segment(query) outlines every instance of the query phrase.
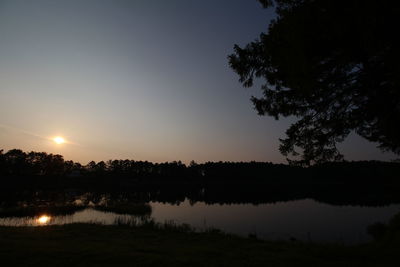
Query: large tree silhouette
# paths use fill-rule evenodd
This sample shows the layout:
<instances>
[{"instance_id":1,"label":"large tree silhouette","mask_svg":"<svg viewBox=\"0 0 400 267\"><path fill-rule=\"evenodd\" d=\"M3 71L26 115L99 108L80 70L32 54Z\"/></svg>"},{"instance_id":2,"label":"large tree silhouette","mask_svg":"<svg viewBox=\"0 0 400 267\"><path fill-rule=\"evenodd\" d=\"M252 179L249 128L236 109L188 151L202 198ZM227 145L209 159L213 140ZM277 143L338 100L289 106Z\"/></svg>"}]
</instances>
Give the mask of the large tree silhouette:
<instances>
[{"instance_id":1,"label":"large tree silhouette","mask_svg":"<svg viewBox=\"0 0 400 267\"><path fill-rule=\"evenodd\" d=\"M246 87L252 87L254 79L261 78L266 82L262 85L263 98L251 98L259 115L269 114L277 119L281 116L293 116L299 119L286 132L288 138L281 140L280 151L286 156L302 154L300 162L307 164L332 160L340 160L342 156L336 147L352 130L372 142L377 142L380 149L400 154L400 94L399 85L400 69L399 44L396 26L399 22L400 7L391 1L353 0L259 0L265 8L275 6L277 17L270 24L267 32L261 34L259 38L243 47L234 46L234 54L229 56L230 67L239 75L241 83Z\"/></svg>"}]
</instances>

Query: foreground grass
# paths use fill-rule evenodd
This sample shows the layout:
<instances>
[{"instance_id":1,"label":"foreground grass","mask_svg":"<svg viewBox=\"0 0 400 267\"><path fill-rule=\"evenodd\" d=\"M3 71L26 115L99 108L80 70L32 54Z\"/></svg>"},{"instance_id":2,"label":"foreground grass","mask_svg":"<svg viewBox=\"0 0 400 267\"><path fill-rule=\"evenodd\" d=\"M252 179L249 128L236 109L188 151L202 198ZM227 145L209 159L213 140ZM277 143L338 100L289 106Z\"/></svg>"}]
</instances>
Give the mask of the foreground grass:
<instances>
[{"instance_id":1,"label":"foreground grass","mask_svg":"<svg viewBox=\"0 0 400 267\"><path fill-rule=\"evenodd\" d=\"M396 245L389 245L374 243L357 246L325 245L307 244L292 242L272 242L227 235L215 232L201 233L195 233L187 229L176 227L151 227L105 226L89 224L71 224L73 225L34 227L0 227L0 252L1 266L173 266L400 266L399 254L400 250Z\"/></svg>"}]
</instances>

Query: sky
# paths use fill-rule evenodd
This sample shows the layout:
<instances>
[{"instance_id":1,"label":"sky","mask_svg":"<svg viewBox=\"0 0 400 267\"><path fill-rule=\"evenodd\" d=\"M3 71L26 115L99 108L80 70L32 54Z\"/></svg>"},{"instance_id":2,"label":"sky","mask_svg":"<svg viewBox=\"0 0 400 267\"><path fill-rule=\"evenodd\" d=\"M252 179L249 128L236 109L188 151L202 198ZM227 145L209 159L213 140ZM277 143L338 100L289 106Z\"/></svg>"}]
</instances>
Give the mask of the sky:
<instances>
[{"instance_id":1,"label":"sky","mask_svg":"<svg viewBox=\"0 0 400 267\"><path fill-rule=\"evenodd\" d=\"M263 161L286 163L285 157L279 153L279 138L285 138L285 131L294 120L290 118L277 121L270 117L258 116L249 98L260 94L260 87L243 88L228 63L227 56L232 53L234 44L244 45L258 37L261 32L266 31L269 22L274 16L273 10L262 9L257 0L167 0L34 0L0 0L0 149L18 148L27 151L42 151L61 154L66 159L86 163L91 160L130 159L157 162L180 160L187 163L193 159L197 162L216 161ZM347 160L389 160L396 157L390 153L381 153L374 145L353 134L339 147ZM63 136L68 142L60 145L51 141L54 136Z\"/></svg>"}]
</instances>

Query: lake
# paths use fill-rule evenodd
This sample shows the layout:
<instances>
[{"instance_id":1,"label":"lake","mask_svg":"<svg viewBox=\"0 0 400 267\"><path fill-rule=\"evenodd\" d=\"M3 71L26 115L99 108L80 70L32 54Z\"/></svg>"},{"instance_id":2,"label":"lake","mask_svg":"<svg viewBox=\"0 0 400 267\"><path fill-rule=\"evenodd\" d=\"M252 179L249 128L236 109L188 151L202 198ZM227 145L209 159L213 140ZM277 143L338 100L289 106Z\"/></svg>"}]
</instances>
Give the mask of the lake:
<instances>
[{"instance_id":1,"label":"lake","mask_svg":"<svg viewBox=\"0 0 400 267\"><path fill-rule=\"evenodd\" d=\"M151 209L151 218L158 222L163 223L167 221L172 221L179 224L186 223L200 231L210 228L216 228L228 233L232 233L244 236L251 234L263 239L274 240L297 240L317 242L331 242L349 244L359 243L371 240L366 231L367 227L376 222L387 222L393 216L400 211L400 204L393 204L375 207L365 206L352 206L348 205L338 206L318 202L312 199L306 199L265 204L207 204L203 202L192 202L186 199L178 204L158 202L149 202ZM132 218L139 218L138 216L98 210L89 206L66 215L56 215L42 212L33 216L5 217L0 218L0 226L34 226L90 222L106 224L113 224L118 220L124 220Z\"/></svg>"}]
</instances>

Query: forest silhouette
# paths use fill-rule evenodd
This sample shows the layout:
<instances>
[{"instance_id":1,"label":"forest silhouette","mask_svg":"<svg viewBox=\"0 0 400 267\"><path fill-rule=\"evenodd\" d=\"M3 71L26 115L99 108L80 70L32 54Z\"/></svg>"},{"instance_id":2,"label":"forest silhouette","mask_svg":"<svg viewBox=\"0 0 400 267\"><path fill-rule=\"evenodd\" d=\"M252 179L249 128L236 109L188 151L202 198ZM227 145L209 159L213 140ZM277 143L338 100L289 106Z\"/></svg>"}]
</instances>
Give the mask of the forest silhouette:
<instances>
[{"instance_id":1,"label":"forest silhouette","mask_svg":"<svg viewBox=\"0 0 400 267\"><path fill-rule=\"evenodd\" d=\"M93 193L93 202L106 195L117 199L125 198L131 202L143 203L153 201L179 203L187 199L192 202L200 201L212 204L251 203L256 204L310 198L323 202L338 205L363 205L374 206L400 202L398 173L400 173L400 163L394 162L365 161L351 162L333 162L304 167L264 162L208 162L200 164L193 162L187 165L179 161L160 163L130 160L113 160L96 162L92 161L85 165L70 161L65 161L61 155L48 154L44 152L24 152L16 148L5 153L0 152L0 180L2 201L18 201L24 198L32 199L36 196L42 196L49 201L47 193L40 194L36 192L55 192L60 195Z\"/></svg>"},{"instance_id":2,"label":"forest silhouette","mask_svg":"<svg viewBox=\"0 0 400 267\"><path fill-rule=\"evenodd\" d=\"M383 151L400 155L400 52L400 43L395 30L399 20L400 6L391 1L353 0L256 0L266 8L275 7L275 17L259 38L243 46L235 45L228 58L230 67L239 77L239 82L245 87L260 85L261 93L251 99L259 115L268 115L278 119L286 117L296 121L288 128L279 148L290 164L277 164L269 162L211 162L186 164L180 161L159 163L128 159L113 159L85 164L64 159L62 155L40 152L26 152L20 149L0 150L0 219L7 223L26 217L70 215L86 209L149 218L153 211L152 202L178 204L185 202L211 204L262 204L309 199L328 204L376 207L400 203L400 161L346 161L336 146L353 132L375 144ZM142 266L398 266L398 249L400 245L400 214L385 223L376 223L367 228L376 241L372 243L350 246L303 243L291 237L289 242L264 242L251 235L246 239L214 232L195 233L186 225L160 228L154 221L140 226L120 221L111 226L90 224L52 225L41 227L0 227L0 253L3 265L20 266L85 266L93 264L100 266L125 266L134 264ZM106 124L120 116L129 125L130 113L110 112L121 97L112 88L119 87L120 72L129 73L130 78L158 74L154 84L163 84L168 74L177 72L182 80L176 80L183 86L196 82L179 66L204 67L207 63L199 60L183 65L175 65L186 54L191 56L190 44L198 42L206 53L212 55L211 47L220 42L209 38L218 34L218 29L208 36L201 32L181 37L182 15L174 12L177 21L172 32L155 21L154 26L163 30L162 36L151 28L152 21L145 22L145 45L153 49L150 58L137 49L136 42L140 40L140 28L121 15L121 26L113 28L116 17L110 12L99 13L100 9L90 3L87 10L101 17L102 25L91 24L90 17L79 17L82 6L76 5L77 14L72 19L90 24L90 36L77 39L78 44L96 40L87 50L79 45L68 45L77 33L85 33L84 29L72 30L71 16L50 15L55 19L38 23L44 35L37 34L24 24L42 8L15 10L27 17L25 22L17 17L20 26L10 31L17 61L27 60L49 72L37 81L52 84L54 77L67 77L68 82L53 81L59 90L49 97L55 107L64 96L73 101L70 84L78 83L85 88L91 87L85 80L93 80L97 91L84 90L103 112L89 112L103 126L115 129L114 138L120 136L118 129ZM151 123L146 112L156 98L165 97L185 101L187 96L180 97L181 90L171 90L148 97L149 101L134 110L140 124L131 124L136 127ZM29 64L17 69L7 61L5 67L19 83L46 93L47 87L30 82ZM83 107L73 116L62 108L43 109L43 113L55 111L56 125L62 125L64 117L77 118L90 109L85 101ZM25 39L36 51L34 56L18 47L25 37L37 37L50 44L49 49L30 38ZM83 59L76 81L71 71L75 57L59 60L72 51ZM164 54L172 49L168 45L174 38L185 43L178 56ZM91 72L116 69L103 85ZM117 51L95 33L101 28L112 34L103 36L122 51ZM41 61L52 66L65 61L68 66L66 72L42 66ZM201 132L213 131L194 119L189 123ZM145 67L143 73L125 63L132 59ZM122 28L132 28L134 47L127 45L130 38ZM335 213L325 219L337 224L345 224ZM60 54L51 48L59 42L67 47ZM228 32L220 31L222 37L240 30L229 24ZM108 60L95 59L92 66L87 64L98 52ZM196 16L185 13L194 22L204 14L196 9ZM159 13L151 11L168 24L168 18L163 10ZM68 34L59 37L53 33L63 29L65 23ZM99 90L112 100L110 105L97 94ZM164 124L173 129L176 123L170 125L161 118L160 139ZM16 114L28 119L35 117L19 110ZM29 100L24 104L30 108L30 94L16 94ZM195 24L184 25L191 31L199 29ZM174 60L168 65L157 64L170 58ZM240 214L227 218L232 221L247 214ZM45 26L52 23L58 27L50 31ZM100 120L105 111L111 120ZM182 113L173 120L186 127L180 120ZM293 218L289 216L277 223L283 224ZM163 66L171 67L172 72L163 72ZM135 82L126 88L143 87ZM274 212L270 212L268 220L274 220ZM149 66L154 63L157 68L155 73ZM250 24L243 19L243 30ZM127 99L128 105L136 108L133 102ZM85 75L84 69L90 69L90 75ZM13 10L6 4L6 13ZM4 20L6 26L13 16ZM355 211L351 216L360 220ZM323 219L318 227L325 228ZM129 47L130 52L124 52L123 47ZM144 133L153 127L143 127ZM13 84L7 80L10 88L14 90ZM173 133L183 130L177 126ZM61 145L63 138L54 141ZM365 229L351 229L356 233Z\"/></svg>"}]
</instances>

